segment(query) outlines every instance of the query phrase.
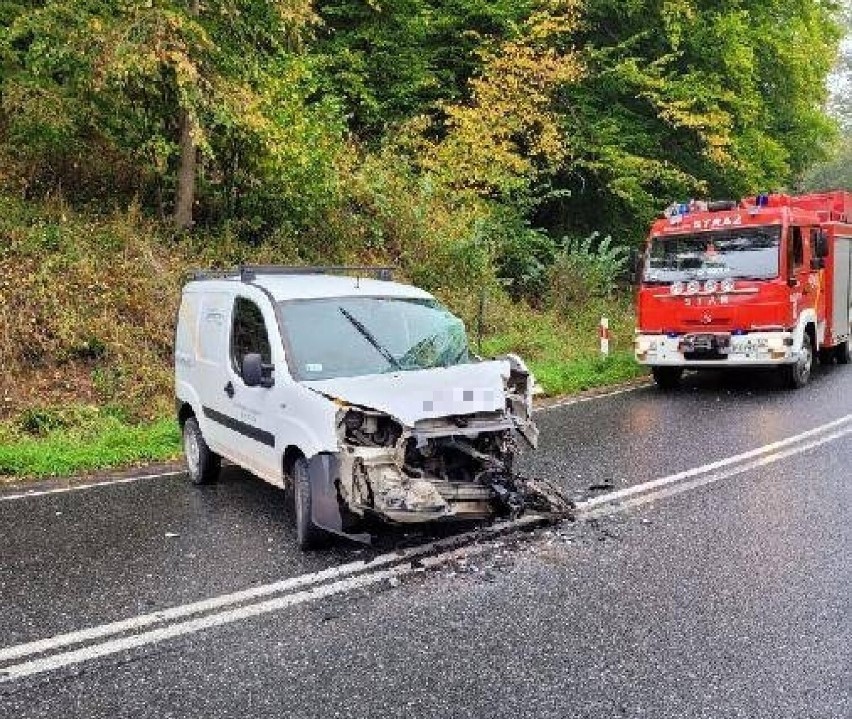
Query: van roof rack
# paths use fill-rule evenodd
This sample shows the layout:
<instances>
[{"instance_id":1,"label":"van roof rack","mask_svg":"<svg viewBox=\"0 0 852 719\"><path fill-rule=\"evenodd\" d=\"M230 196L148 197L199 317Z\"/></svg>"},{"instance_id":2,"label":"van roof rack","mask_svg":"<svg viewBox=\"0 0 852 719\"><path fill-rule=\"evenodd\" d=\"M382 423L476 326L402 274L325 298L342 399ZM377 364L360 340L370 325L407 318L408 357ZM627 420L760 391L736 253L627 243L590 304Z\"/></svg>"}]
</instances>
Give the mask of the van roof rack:
<instances>
[{"instance_id":1,"label":"van roof rack","mask_svg":"<svg viewBox=\"0 0 852 719\"><path fill-rule=\"evenodd\" d=\"M379 280L388 281L392 280L395 268L391 266L363 266L351 265L329 266L295 266L273 265L242 265L229 270L196 270L191 273L192 280L199 280L223 278L238 278L243 282L252 282L260 275L345 275L350 274L360 277L368 276Z\"/></svg>"}]
</instances>

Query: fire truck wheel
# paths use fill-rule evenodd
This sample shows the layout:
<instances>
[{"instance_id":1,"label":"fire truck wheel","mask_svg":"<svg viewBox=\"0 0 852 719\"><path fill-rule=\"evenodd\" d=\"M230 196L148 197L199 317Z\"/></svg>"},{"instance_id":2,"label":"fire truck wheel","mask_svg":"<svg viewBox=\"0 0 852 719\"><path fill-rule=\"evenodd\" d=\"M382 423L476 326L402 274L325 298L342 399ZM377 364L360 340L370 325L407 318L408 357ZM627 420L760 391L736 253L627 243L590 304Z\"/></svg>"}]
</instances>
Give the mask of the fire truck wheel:
<instances>
[{"instance_id":1,"label":"fire truck wheel","mask_svg":"<svg viewBox=\"0 0 852 719\"><path fill-rule=\"evenodd\" d=\"M835 357L838 364L849 364L852 359L852 347L850 347L850 343L848 339L834 348Z\"/></svg>"},{"instance_id":2,"label":"fire truck wheel","mask_svg":"<svg viewBox=\"0 0 852 719\"><path fill-rule=\"evenodd\" d=\"M786 366L788 385L795 390L804 387L809 381L813 364L814 356L813 346L811 338L809 334L805 333L803 340L802 347L798 361L795 364Z\"/></svg>"},{"instance_id":3,"label":"fire truck wheel","mask_svg":"<svg viewBox=\"0 0 852 719\"><path fill-rule=\"evenodd\" d=\"M829 366L834 363L836 355L836 348L832 347L827 348L825 347L821 347L818 352L819 363L824 366Z\"/></svg>"},{"instance_id":4,"label":"fire truck wheel","mask_svg":"<svg viewBox=\"0 0 852 719\"><path fill-rule=\"evenodd\" d=\"M656 366L652 368L652 373L655 383L662 389L673 389L679 386L683 373L683 368L679 367L666 367Z\"/></svg>"}]
</instances>

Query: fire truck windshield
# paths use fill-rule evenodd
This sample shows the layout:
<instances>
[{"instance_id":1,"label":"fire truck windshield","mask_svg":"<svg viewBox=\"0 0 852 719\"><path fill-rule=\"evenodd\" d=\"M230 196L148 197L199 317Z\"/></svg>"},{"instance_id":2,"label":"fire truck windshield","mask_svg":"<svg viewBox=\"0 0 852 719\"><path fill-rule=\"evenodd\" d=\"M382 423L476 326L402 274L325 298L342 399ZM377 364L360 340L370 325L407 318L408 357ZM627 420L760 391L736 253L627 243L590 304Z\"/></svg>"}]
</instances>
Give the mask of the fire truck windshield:
<instances>
[{"instance_id":1,"label":"fire truck windshield","mask_svg":"<svg viewBox=\"0 0 852 719\"><path fill-rule=\"evenodd\" d=\"M649 283L668 283L685 280L711 278L736 278L769 279L779 275L779 250L781 231L779 226L766 227L746 227L653 238L646 259L643 281Z\"/></svg>"}]
</instances>

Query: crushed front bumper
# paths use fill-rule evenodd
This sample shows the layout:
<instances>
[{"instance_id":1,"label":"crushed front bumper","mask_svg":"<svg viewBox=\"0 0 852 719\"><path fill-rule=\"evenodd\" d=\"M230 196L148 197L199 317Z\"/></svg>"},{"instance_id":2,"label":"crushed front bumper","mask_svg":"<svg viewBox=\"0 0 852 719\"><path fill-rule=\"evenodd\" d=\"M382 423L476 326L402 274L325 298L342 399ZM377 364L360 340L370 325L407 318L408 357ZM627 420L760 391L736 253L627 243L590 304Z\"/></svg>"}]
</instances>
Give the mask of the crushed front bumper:
<instances>
[{"instance_id":1,"label":"crushed front bumper","mask_svg":"<svg viewBox=\"0 0 852 719\"><path fill-rule=\"evenodd\" d=\"M329 531L367 542L369 537L354 530L360 518L372 516L394 524L417 524L433 522L489 520L497 516L517 518L527 510L554 516L570 516L574 503L555 486L543 480L535 480L515 474L509 476L495 474L491 482L453 482L432 478L415 478L405 475L396 463L393 452L382 448L358 448L347 452L320 454L308 461L312 493L312 519L315 525Z\"/></svg>"}]
</instances>

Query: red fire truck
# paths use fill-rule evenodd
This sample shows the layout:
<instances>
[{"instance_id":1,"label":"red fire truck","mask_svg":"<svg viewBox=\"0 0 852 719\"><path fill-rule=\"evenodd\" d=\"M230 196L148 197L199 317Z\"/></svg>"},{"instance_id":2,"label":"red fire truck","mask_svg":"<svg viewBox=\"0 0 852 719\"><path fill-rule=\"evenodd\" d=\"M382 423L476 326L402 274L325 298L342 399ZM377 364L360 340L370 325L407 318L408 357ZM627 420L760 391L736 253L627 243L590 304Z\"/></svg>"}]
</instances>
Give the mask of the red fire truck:
<instances>
[{"instance_id":1,"label":"red fire truck","mask_svg":"<svg viewBox=\"0 0 852 719\"><path fill-rule=\"evenodd\" d=\"M655 381L662 387L677 386L685 370L755 367L773 367L784 373L786 382L795 389L808 383L814 361L850 363L850 310L852 306L852 192L832 192L797 196L779 194L761 195L736 202L692 202L672 205L653 226L645 251L638 262L639 280L635 350L637 361L651 368Z\"/></svg>"}]
</instances>

